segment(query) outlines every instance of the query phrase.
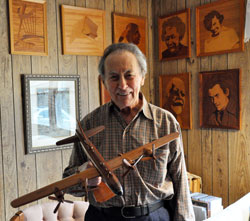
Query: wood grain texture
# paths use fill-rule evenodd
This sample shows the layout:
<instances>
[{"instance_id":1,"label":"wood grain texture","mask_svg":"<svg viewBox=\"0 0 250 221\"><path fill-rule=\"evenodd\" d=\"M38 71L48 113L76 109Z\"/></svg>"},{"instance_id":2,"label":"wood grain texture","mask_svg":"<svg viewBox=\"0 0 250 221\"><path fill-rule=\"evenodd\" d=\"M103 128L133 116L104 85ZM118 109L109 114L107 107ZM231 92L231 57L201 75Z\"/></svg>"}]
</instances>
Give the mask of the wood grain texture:
<instances>
[{"instance_id":1,"label":"wood grain texture","mask_svg":"<svg viewBox=\"0 0 250 221\"><path fill-rule=\"evenodd\" d=\"M83 117L91 110L99 105L98 84L96 63L99 61L99 57L62 55L61 25L60 4L107 10L106 22L111 22L111 12L147 16L148 26L148 58L149 70L143 91L146 97L151 100L153 104L159 105L158 78L160 74L191 72L191 79L193 126L193 130L183 130L184 153L189 171L202 177L203 185L203 192L214 195L223 196L223 206L234 202L250 190L250 140L249 136L250 106L249 86L250 82L250 42L246 43L244 52L196 58L195 19L195 7L217 1L213 0L188 1L176 0L171 1L161 0L138 0L134 1L128 0L83 0L53 0L47 1L48 49L48 56L41 56L13 55L9 54L8 0L3 0L0 4L1 8L0 19L1 17L0 35L2 44L0 44L0 124L0 150L0 220L8 220L15 212L10 206L10 201L19 196L50 182L53 176L59 178L64 168L68 162L71 151L67 150L51 152L46 155L41 154L31 155L24 155L24 144L22 114L22 103L20 75L24 73L41 74L80 75L81 81L81 108ZM240 68L242 69L242 127L240 131L211 129L199 129L198 95L198 72L203 71L211 71L222 69ZM185 9L191 8L191 44L192 51L191 58L168 62L160 62L158 56L158 30L157 17ZM47 163L46 158L50 161L58 160L58 164L50 163L46 168L42 165ZM109 44L112 31L107 28L107 44ZM91 101L93 92L96 101ZM47 176L46 170L50 171Z\"/></svg>"}]
</instances>

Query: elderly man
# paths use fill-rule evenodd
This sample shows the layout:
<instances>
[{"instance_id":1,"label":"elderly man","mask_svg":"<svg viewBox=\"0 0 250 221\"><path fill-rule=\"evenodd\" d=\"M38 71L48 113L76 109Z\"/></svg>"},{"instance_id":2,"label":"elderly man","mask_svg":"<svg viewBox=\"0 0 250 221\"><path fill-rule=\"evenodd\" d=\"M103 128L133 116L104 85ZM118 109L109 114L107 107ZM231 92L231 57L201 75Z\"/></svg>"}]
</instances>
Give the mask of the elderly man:
<instances>
[{"instance_id":1,"label":"elderly man","mask_svg":"<svg viewBox=\"0 0 250 221\"><path fill-rule=\"evenodd\" d=\"M147 67L146 58L135 44L117 43L109 46L104 52L99 64L99 71L104 84L111 97L111 102L105 104L99 107L84 117L81 123L84 129L87 130L101 125L105 125L105 130L90 138L103 156L105 160L109 160L117 156L118 154L127 152L141 146L172 132L177 132L181 133L179 124L173 116L167 111L151 104L147 102L140 90L144 82L147 71ZM101 203L97 202L91 192L89 192L89 199L90 205L86 213L85 221L114 221L121 220L146 221L153 220L158 221L163 220L165 221L170 220L169 215L173 215L173 220L194 220L193 210L188 187L186 170L181 136L176 140L171 142L156 150L156 159L152 160L139 162L136 166L139 171L123 176L126 168L120 168L114 171L123 187L124 192L122 197L116 196L105 202ZM64 177L68 176L84 168L88 162L87 158L79 144L75 144L70 160L69 166L64 170ZM89 180L89 185L97 185L101 182L101 177ZM80 196L84 195L84 192L77 195ZM169 206L164 207L165 203Z\"/></svg>"}]
</instances>

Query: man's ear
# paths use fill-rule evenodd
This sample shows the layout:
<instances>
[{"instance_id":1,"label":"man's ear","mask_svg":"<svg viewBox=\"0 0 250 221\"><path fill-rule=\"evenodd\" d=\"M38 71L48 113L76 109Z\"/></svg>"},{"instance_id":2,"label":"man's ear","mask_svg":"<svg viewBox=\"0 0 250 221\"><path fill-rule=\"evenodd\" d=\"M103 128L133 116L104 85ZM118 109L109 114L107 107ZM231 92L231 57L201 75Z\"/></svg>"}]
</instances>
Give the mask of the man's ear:
<instances>
[{"instance_id":1,"label":"man's ear","mask_svg":"<svg viewBox=\"0 0 250 221\"><path fill-rule=\"evenodd\" d=\"M228 97L230 93L230 92L229 88L226 88L226 93L224 94Z\"/></svg>"}]
</instances>

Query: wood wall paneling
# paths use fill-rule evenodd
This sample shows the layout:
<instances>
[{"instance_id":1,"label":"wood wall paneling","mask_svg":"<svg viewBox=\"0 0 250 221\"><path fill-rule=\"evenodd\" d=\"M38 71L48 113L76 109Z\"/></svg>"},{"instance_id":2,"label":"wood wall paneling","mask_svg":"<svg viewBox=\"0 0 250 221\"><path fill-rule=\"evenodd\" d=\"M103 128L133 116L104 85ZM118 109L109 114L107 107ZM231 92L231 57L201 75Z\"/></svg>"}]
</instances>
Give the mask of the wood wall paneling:
<instances>
[{"instance_id":1,"label":"wood wall paneling","mask_svg":"<svg viewBox=\"0 0 250 221\"><path fill-rule=\"evenodd\" d=\"M189 172L202 176L203 186L203 192L223 197L224 207L234 202L250 190L250 129L249 125L250 117L249 111L250 107L248 92L248 86L250 82L250 43L245 44L245 52L203 57L196 57L195 40L195 7L215 1L215 0L186 1L178 0L169 1L163 0L65 0L55 0L47 1L48 29L48 40L49 52L48 56L10 55L9 50L8 1L4 0L0 4L1 8L0 13L1 22L0 31L1 42L0 47L0 139L0 220L8 220L17 210L10 207L10 202L18 196L25 194L38 188L61 179L63 169L67 166L71 152L71 150L63 150L34 154L25 155L21 84L21 74L36 74L79 75L81 80L81 112L83 117L99 105L98 71L96 65L101 57L95 56L75 56L62 54L61 18L60 9L61 4L106 10L106 41L108 46L112 41L112 11L127 14L147 17L148 37L147 43L148 49L147 57L148 61L148 72L145 84L142 90L148 100L159 106L158 75L163 74L173 74L187 72L191 72L191 88L193 124L193 130L182 130L185 156ZM242 68L242 126L241 131L216 129L199 129L198 75L199 71L207 71L238 68ZM159 61L158 54L158 26L157 22L158 16L166 15L186 8L191 8L191 41L192 55L191 59L182 59L171 61ZM67 196L67 198L75 199L77 198ZM32 204L19 208L22 209ZM42 202L48 200L43 198Z\"/></svg>"}]
</instances>

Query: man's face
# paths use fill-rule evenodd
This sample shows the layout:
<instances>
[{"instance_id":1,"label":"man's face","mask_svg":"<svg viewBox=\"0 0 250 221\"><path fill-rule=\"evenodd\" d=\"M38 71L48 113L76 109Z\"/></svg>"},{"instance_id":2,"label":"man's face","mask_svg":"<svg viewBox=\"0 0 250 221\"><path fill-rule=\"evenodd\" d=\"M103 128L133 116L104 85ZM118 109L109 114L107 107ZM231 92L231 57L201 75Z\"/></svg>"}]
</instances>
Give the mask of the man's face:
<instances>
[{"instance_id":1,"label":"man's face","mask_svg":"<svg viewBox=\"0 0 250 221\"><path fill-rule=\"evenodd\" d=\"M173 79L173 80L170 86L171 86L168 93L168 100L171 108L174 112L177 115L181 114L183 110L185 102L185 88L184 84L182 80L175 78L177 79Z\"/></svg>"},{"instance_id":2,"label":"man's face","mask_svg":"<svg viewBox=\"0 0 250 221\"><path fill-rule=\"evenodd\" d=\"M118 52L111 53L106 59L104 67L105 71L104 84L110 95L112 100L121 110L128 107L132 109L134 107L139 104L139 94L141 86L144 84L144 77L142 77L140 68L136 58L133 54L127 51L116 51Z\"/></svg>"},{"instance_id":3,"label":"man's face","mask_svg":"<svg viewBox=\"0 0 250 221\"><path fill-rule=\"evenodd\" d=\"M174 52L178 50L178 48L180 41L180 36L176 29L176 27L166 27L166 33L164 37L164 40L166 45L170 51L170 52Z\"/></svg>"},{"instance_id":4,"label":"man's face","mask_svg":"<svg viewBox=\"0 0 250 221\"><path fill-rule=\"evenodd\" d=\"M229 96L229 92L228 88L226 93L224 93L224 92L220 86L219 84L215 84L212 88L208 90L209 94L209 96L212 102L218 111L226 110L225 109L227 106L229 101L228 96Z\"/></svg>"},{"instance_id":5,"label":"man's face","mask_svg":"<svg viewBox=\"0 0 250 221\"><path fill-rule=\"evenodd\" d=\"M221 31L221 25L219 21L215 15L212 19L212 22L210 31L212 32L212 36L214 37L218 35L219 35L219 34Z\"/></svg>"}]
</instances>

